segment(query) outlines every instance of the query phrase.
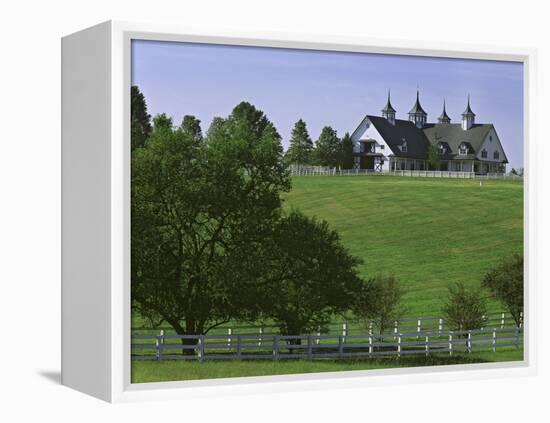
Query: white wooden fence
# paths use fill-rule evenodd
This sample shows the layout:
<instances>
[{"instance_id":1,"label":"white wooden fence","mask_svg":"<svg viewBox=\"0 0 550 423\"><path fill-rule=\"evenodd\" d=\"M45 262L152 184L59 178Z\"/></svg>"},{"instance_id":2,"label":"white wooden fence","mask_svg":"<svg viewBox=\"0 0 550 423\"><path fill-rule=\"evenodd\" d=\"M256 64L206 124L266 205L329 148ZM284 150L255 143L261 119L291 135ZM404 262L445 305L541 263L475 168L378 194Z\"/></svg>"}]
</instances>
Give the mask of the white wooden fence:
<instances>
[{"instance_id":1,"label":"white wooden fence","mask_svg":"<svg viewBox=\"0 0 550 423\"><path fill-rule=\"evenodd\" d=\"M422 331L379 334L327 335L268 335L248 334L214 335L136 334L132 335L132 360L203 360L287 359L345 358L363 356L371 357L380 356L393 356L468 353L481 350L496 352L499 347L523 347L523 329L518 327L511 328L498 328L461 331Z\"/></svg>"},{"instance_id":2,"label":"white wooden fence","mask_svg":"<svg viewBox=\"0 0 550 423\"><path fill-rule=\"evenodd\" d=\"M417 170L392 170L378 171L371 169L341 169L317 166L309 167L291 167L290 172L291 176L401 176L420 177L443 178L474 179L505 179L522 180L522 177L514 174L496 173L477 174L473 172L445 171Z\"/></svg>"},{"instance_id":3,"label":"white wooden fence","mask_svg":"<svg viewBox=\"0 0 550 423\"><path fill-rule=\"evenodd\" d=\"M436 331L440 333L451 329L443 317L406 317L396 320L390 320L383 322L383 328L382 332L394 334L401 332L411 332ZM347 321L336 321L331 323L324 328L319 327L313 334L318 336L322 335L341 335L345 336L364 333L375 334L380 333L380 322L372 320L368 321L351 320ZM222 325L214 330L212 334L227 334L228 339L233 335L257 335L261 346L263 336L280 334L277 326L265 324L261 325ZM503 328L517 325L509 312L491 312L484 316L481 328ZM164 333L174 333L173 328L167 326L155 327L157 328L137 327L132 328L133 333L147 333L158 334L160 329ZM523 315L520 314L519 328L523 326ZM319 338L314 342L319 343Z\"/></svg>"}]
</instances>

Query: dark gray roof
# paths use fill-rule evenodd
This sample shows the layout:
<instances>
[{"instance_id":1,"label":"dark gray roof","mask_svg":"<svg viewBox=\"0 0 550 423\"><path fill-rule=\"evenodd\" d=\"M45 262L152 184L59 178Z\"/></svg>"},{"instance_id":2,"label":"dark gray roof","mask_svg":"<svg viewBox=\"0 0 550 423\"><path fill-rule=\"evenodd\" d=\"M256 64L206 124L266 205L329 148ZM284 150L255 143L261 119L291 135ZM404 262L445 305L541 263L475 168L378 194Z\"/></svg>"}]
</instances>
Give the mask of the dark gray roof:
<instances>
[{"instance_id":1,"label":"dark gray roof","mask_svg":"<svg viewBox=\"0 0 550 423\"><path fill-rule=\"evenodd\" d=\"M420 104L419 99L419 93L417 89L417 94L416 101L413 107L409 112L409 114L420 114L427 115L427 114L424 110Z\"/></svg>"},{"instance_id":2,"label":"dark gray roof","mask_svg":"<svg viewBox=\"0 0 550 423\"><path fill-rule=\"evenodd\" d=\"M409 121L397 119L394 125L388 122L385 118L376 116L366 115L392 151L395 156L421 159L425 159L429 141L422 130L416 127L414 123ZM403 144L404 139L407 144L407 152L402 152L400 148Z\"/></svg>"},{"instance_id":3,"label":"dark gray roof","mask_svg":"<svg viewBox=\"0 0 550 423\"><path fill-rule=\"evenodd\" d=\"M423 131L430 142L435 145L441 142L446 146L448 150L442 159L473 159L481 147L489 131L493 128L493 124L476 124L467 130L463 130L460 124L426 124ZM468 148L467 155L458 155L459 151L459 147L463 142Z\"/></svg>"}]
</instances>

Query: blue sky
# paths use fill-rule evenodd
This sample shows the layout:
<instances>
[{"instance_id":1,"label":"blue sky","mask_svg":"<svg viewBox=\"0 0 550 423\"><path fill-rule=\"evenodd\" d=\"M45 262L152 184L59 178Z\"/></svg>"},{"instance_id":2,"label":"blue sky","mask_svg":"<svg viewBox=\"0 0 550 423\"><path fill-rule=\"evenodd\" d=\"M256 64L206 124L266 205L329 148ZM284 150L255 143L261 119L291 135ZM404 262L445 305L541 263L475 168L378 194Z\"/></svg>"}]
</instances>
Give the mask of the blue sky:
<instances>
[{"instance_id":1,"label":"blue sky","mask_svg":"<svg viewBox=\"0 0 550 423\"><path fill-rule=\"evenodd\" d=\"M294 123L300 118L304 119L313 140L317 139L323 126L330 125L342 136L347 132L352 132L366 114L379 115L387 96L387 90L391 89L392 104L397 111L397 119L407 119L407 113L413 105L418 87L422 106L428 114L428 122L434 122L441 112L443 99L446 98L447 112L454 123L460 122L460 114L465 110L468 93L477 123L494 123L512 168L523 167L523 67L522 63L355 53L335 52L147 41L135 40L132 46L132 84L138 85L145 96L150 114L167 113L178 125L184 115L191 114L201 120L202 127L205 132L214 116L226 117L235 105L245 99L266 113L281 135L286 150Z\"/></svg>"}]
</instances>

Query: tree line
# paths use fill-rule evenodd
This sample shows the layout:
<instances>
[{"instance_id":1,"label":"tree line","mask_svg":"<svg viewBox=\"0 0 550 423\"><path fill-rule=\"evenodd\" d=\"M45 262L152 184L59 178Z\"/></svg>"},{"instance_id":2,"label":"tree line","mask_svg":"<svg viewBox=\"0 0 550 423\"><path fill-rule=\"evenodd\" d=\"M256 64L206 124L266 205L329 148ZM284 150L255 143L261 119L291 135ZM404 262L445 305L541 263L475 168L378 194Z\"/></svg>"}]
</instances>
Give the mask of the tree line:
<instances>
[{"instance_id":1,"label":"tree line","mask_svg":"<svg viewBox=\"0 0 550 423\"><path fill-rule=\"evenodd\" d=\"M350 135L346 132L342 138L338 138L336 130L329 126L324 126L319 137L314 144L308 132L306 124L301 118L295 124L291 133L291 137L289 147L285 154L284 159L287 165L307 166L312 165L324 166L333 168L350 169L354 168L353 149L353 143Z\"/></svg>"}]
</instances>

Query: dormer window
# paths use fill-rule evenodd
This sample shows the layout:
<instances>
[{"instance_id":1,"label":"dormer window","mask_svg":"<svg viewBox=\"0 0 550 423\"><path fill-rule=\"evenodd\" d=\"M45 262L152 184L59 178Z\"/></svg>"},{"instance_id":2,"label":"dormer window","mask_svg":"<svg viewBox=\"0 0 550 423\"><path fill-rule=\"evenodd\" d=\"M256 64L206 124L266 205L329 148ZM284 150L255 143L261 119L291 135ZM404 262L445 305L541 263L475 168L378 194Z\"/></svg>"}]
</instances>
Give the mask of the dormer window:
<instances>
[{"instance_id":1,"label":"dormer window","mask_svg":"<svg viewBox=\"0 0 550 423\"><path fill-rule=\"evenodd\" d=\"M484 148L484 150L482 150L481 155L482 158L487 158L487 152Z\"/></svg>"},{"instance_id":2,"label":"dormer window","mask_svg":"<svg viewBox=\"0 0 550 423\"><path fill-rule=\"evenodd\" d=\"M401 150L403 152L407 152L407 148L408 149L406 140L403 137L402 141Z\"/></svg>"},{"instance_id":3,"label":"dormer window","mask_svg":"<svg viewBox=\"0 0 550 423\"><path fill-rule=\"evenodd\" d=\"M437 147L438 149L439 154L441 155L445 154L445 148L443 144L439 143Z\"/></svg>"},{"instance_id":4,"label":"dormer window","mask_svg":"<svg viewBox=\"0 0 550 423\"><path fill-rule=\"evenodd\" d=\"M467 155L468 150L467 146L463 143L459 145L459 155Z\"/></svg>"},{"instance_id":5,"label":"dormer window","mask_svg":"<svg viewBox=\"0 0 550 423\"><path fill-rule=\"evenodd\" d=\"M495 151L493 155L493 158L496 160L500 159L499 158L499 152L497 151Z\"/></svg>"}]
</instances>

